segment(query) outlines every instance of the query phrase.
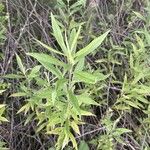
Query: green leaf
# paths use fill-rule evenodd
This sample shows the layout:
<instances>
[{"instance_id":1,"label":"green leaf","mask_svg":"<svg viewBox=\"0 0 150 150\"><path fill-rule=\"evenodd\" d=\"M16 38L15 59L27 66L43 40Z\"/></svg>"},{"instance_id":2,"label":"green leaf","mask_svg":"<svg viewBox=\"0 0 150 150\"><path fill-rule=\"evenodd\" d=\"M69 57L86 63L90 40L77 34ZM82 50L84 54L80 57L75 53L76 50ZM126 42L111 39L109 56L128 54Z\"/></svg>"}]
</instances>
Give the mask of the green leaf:
<instances>
[{"instance_id":1,"label":"green leaf","mask_svg":"<svg viewBox=\"0 0 150 150\"><path fill-rule=\"evenodd\" d=\"M47 122L46 122L42 124L37 128L36 132L38 132L45 128L47 124Z\"/></svg>"},{"instance_id":2,"label":"green leaf","mask_svg":"<svg viewBox=\"0 0 150 150\"><path fill-rule=\"evenodd\" d=\"M31 120L35 114L34 113L30 113L32 114L29 114L24 124L25 125L27 125Z\"/></svg>"},{"instance_id":3,"label":"green leaf","mask_svg":"<svg viewBox=\"0 0 150 150\"><path fill-rule=\"evenodd\" d=\"M77 114L80 114L80 109L77 98L76 97L72 92L73 91L68 91L69 97L69 99L74 109L76 110Z\"/></svg>"},{"instance_id":4,"label":"green leaf","mask_svg":"<svg viewBox=\"0 0 150 150\"><path fill-rule=\"evenodd\" d=\"M0 116L0 121L5 122L10 122L4 117Z\"/></svg>"},{"instance_id":5,"label":"green leaf","mask_svg":"<svg viewBox=\"0 0 150 150\"><path fill-rule=\"evenodd\" d=\"M95 105L99 106L99 104L92 99L91 99L89 95L85 93L84 92L83 94L76 96L78 100L80 106L83 102L83 104L91 105Z\"/></svg>"},{"instance_id":6,"label":"green leaf","mask_svg":"<svg viewBox=\"0 0 150 150\"><path fill-rule=\"evenodd\" d=\"M133 57L131 53L130 55L130 68L134 69L133 68L134 66L133 63Z\"/></svg>"},{"instance_id":7,"label":"green leaf","mask_svg":"<svg viewBox=\"0 0 150 150\"><path fill-rule=\"evenodd\" d=\"M85 141L81 141L79 146L79 150L89 150L89 146L88 145Z\"/></svg>"},{"instance_id":8,"label":"green leaf","mask_svg":"<svg viewBox=\"0 0 150 150\"><path fill-rule=\"evenodd\" d=\"M72 129L78 134L80 135L80 131L78 125L78 123L77 125L75 121L72 121L71 124Z\"/></svg>"},{"instance_id":9,"label":"green leaf","mask_svg":"<svg viewBox=\"0 0 150 150\"><path fill-rule=\"evenodd\" d=\"M73 147L77 150L78 150L77 145L77 143L74 136L73 136L71 132L70 132L69 136L72 143L73 143Z\"/></svg>"},{"instance_id":10,"label":"green leaf","mask_svg":"<svg viewBox=\"0 0 150 150\"><path fill-rule=\"evenodd\" d=\"M84 6L85 4L85 0L79 0L76 2L72 4L74 5L69 6L71 7L69 8L74 10L76 8L81 8L78 6Z\"/></svg>"},{"instance_id":11,"label":"green leaf","mask_svg":"<svg viewBox=\"0 0 150 150\"><path fill-rule=\"evenodd\" d=\"M65 67L67 65L63 62L62 62L55 58L49 55L42 53L27 53L27 55L31 56L36 59L41 63L51 63L51 64Z\"/></svg>"},{"instance_id":12,"label":"green leaf","mask_svg":"<svg viewBox=\"0 0 150 150\"><path fill-rule=\"evenodd\" d=\"M18 65L22 73L25 75L25 69L19 56L16 54L16 57Z\"/></svg>"},{"instance_id":13,"label":"green leaf","mask_svg":"<svg viewBox=\"0 0 150 150\"><path fill-rule=\"evenodd\" d=\"M139 95L136 95L136 99L137 99L142 102L148 104L149 104L149 101L145 98Z\"/></svg>"},{"instance_id":14,"label":"green leaf","mask_svg":"<svg viewBox=\"0 0 150 150\"><path fill-rule=\"evenodd\" d=\"M68 144L69 140L68 134L67 136L66 134L62 144L62 149L64 149L67 144Z\"/></svg>"},{"instance_id":15,"label":"green leaf","mask_svg":"<svg viewBox=\"0 0 150 150\"><path fill-rule=\"evenodd\" d=\"M18 97L27 96L27 93L21 92L17 92L19 93L14 93L9 96L11 97Z\"/></svg>"},{"instance_id":16,"label":"green leaf","mask_svg":"<svg viewBox=\"0 0 150 150\"><path fill-rule=\"evenodd\" d=\"M79 72L75 72L74 76L77 81L79 82L83 82L91 84L95 84L98 80L98 76L84 71L77 71Z\"/></svg>"},{"instance_id":17,"label":"green leaf","mask_svg":"<svg viewBox=\"0 0 150 150\"><path fill-rule=\"evenodd\" d=\"M76 34L76 30L77 29L73 28L70 33L69 38L69 46L70 48L73 43L75 37L77 33ZM77 45L76 44L78 43L76 43L73 49L74 50L75 50Z\"/></svg>"},{"instance_id":18,"label":"green leaf","mask_svg":"<svg viewBox=\"0 0 150 150\"><path fill-rule=\"evenodd\" d=\"M58 68L56 67L55 67L49 63L44 62L46 63L41 63L47 70L51 72L55 75L57 76L55 77L62 78L62 74Z\"/></svg>"},{"instance_id":19,"label":"green leaf","mask_svg":"<svg viewBox=\"0 0 150 150\"><path fill-rule=\"evenodd\" d=\"M79 61L79 60L87 55L95 50L97 49L95 48L98 48L104 40L110 31L110 30L106 32L92 41L91 43L84 48L79 51L75 54L76 60Z\"/></svg>"},{"instance_id":20,"label":"green leaf","mask_svg":"<svg viewBox=\"0 0 150 150\"><path fill-rule=\"evenodd\" d=\"M81 30L81 26L79 26L79 28L72 42L71 47L71 51L73 51L77 44L77 41Z\"/></svg>"},{"instance_id":21,"label":"green leaf","mask_svg":"<svg viewBox=\"0 0 150 150\"><path fill-rule=\"evenodd\" d=\"M45 48L50 51L60 55L64 55L64 54L54 49L47 45L36 39L35 39L37 43L38 43Z\"/></svg>"},{"instance_id":22,"label":"green leaf","mask_svg":"<svg viewBox=\"0 0 150 150\"><path fill-rule=\"evenodd\" d=\"M143 94L146 95L150 94L150 87L142 85L141 87L140 85L138 89L138 87L131 90L131 92L135 92L139 94Z\"/></svg>"},{"instance_id":23,"label":"green leaf","mask_svg":"<svg viewBox=\"0 0 150 150\"><path fill-rule=\"evenodd\" d=\"M140 109L138 105L136 103L138 102L134 102L126 100L125 99L125 103L126 103L132 107L139 109Z\"/></svg>"},{"instance_id":24,"label":"green leaf","mask_svg":"<svg viewBox=\"0 0 150 150\"><path fill-rule=\"evenodd\" d=\"M43 98L47 99L45 98L50 99L51 97L52 89L49 87L44 87L46 88L42 88L35 92L34 95L34 96L42 99Z\"/></svg>"},{"instance_id":25,"label":"green leaf","mask_svg":"<svg viewBox=\"0 0 150 150\"><path fill-rule=\"evenodd\" d=\"M81 115L86 116L96 116L92 113L84 110L81 110Z\"/></svg>"},{"instance_id":26,"label":"green leaf","mask_svg":"<svg viewBox=\"0 0 150 150\"><path fill-rule=\"evenodd\" d=\"M81 71L85 68L84 67L85 59L83 57L77 64L74 71L76 72Z\"/></svg>"},{"instance_id":27,"label":"green leaf","mask_svg":"<svg viewBox=\"0 0 150 150\"><path fill-rule=\"evenodd\" d=\"M56 100L57 94L56 90L53 90L52 95L52 102L54 106Z\"/></svg>"},{"instance_id":28,"label":"green leaf","mask_svg":"<svg viewBox=\"0 0 150 150\"><path fill-rule=\"evenodd\" d=\"M58 127L50 131L47 131L46 134L48 134L59 135L60 133L63 129L62 127Z\"/></svg>"},{"instance_id":29,"label":"green leaf","mask_svg":"<svg viewBox=\"0 0 150 150\"><path fill-rule=\"evenodd\" d=\"M8 74L1 77L3 77L3 78L16 79L21 79L26 77L22 75L12 74Z\"/></svg>"},{"instance_id":30,"label":"green leaf","mask_svg":"<svg viewBox=\"0 0 150 150\"><path fill-rule=\"evenodd\" d=\"M66 54L67 49L65 44L64 41L61 30L57 22L52 13L51 13L52 27L54 35L54 37L55 37L63 52Z\"/></svg>"},{"instance_id":31,"label":"green leaf","mask_svg":"<svg viewBox=\"0 0 150 150\"><path fill-rule=\"evenodd\" d=\"M66 67L66 66L67 65L62 62L58 60L57 59L45 54L33 53L29 53L27 54L33 57L39 61L44 67L55 75L59 78L63 77L62 76L62 75L59 69L58 68L53 66L52 64L61 66Z\"/></svg>"},{"instance_id":32,"label":"green leaf","mask_svg":"<svg viewBox=\"0 0 150 150\"><path fill-rule=\"evenodd\" d=\"M119 136L125 133L128 133L133 131L125 128L116 128L114 134L113 132L113 136Z\"/></svg>"},{"instance_id":33,"label":"green leaf","mask_svg":"<svg viewBox=\"0 0 150 150\"><path fill-rule=\"evenodd\" d=\"M24 111L27 112L30 108L30 104L28 103L26 104L20 108L18 112L16 113L18 114Z\"/></svg>"},{"instance_id":34,"label":"green leaf","mask_svg":"<svg viewBox=\"0 0 150 150\"><path fill-rule=\"evenodd\" d=\"M145 16L143 16L138 12L133 11L133 12L137 17L146 22L146 19L143 17Z\"/></svg>"},{"instance_id":35,"label":"green leaf","mask_svg":"<svg viewBox=\"0 0 150 150\"><path fill-rule=\"evenodd\" d=\"M41 65L38 65L33 68L32 69L29 75L28 76L29 78L33 78L37 77L38 74L39 76L39 70L40 72Z\"/></svg>"},{"instance_id":36,"label":"green leaf","mask_svg":"<svg viewBox=\"0 0 150 150\"><path fill-rule=\"evenodd\" d=\"M56 145L56 150L60 150L62 146L63 141L65 137L63 130L59 133L58 139Z\"/></svg>"}]
</instances>

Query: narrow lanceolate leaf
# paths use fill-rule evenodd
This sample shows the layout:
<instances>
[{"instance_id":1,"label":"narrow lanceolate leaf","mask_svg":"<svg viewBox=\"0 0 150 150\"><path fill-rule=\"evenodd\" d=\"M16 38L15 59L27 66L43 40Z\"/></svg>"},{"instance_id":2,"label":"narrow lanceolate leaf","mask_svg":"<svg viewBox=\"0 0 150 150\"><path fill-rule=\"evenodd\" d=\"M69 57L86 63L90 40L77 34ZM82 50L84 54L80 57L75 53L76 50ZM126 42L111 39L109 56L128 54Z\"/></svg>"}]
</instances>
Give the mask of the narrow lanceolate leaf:
<instances>
[{"instance_id":1,"label":"narrow lanceolate leaf","mask_svg":"<svg viewBox=\"0 0 150 150\"><path fill-rule=\"evenodd\" d=\"M65 67L66 65L66 64L51 56L43 53L27 53L27 55L31 56L36 59L41 63L50 63L56 65Z\"/></svg>"},{"instance_id":2,"label":"narrow lanceolate leaf","mask_svg":"<svg viewBox=\"0 0 150 150\"><path fill-rule=\"evenodd\" d=\"M25 75L25 67L24 67L20 58L16 53L16 55L17 63L19 67L19 68L24 75Z\"/></svg>"},{"instance_id":3,"label":"narrow lanceolate leaf","mask_svg":"<svg viewBox=\"0 0 150 150\"><path fill-rule=\"evenodd\" d=\"M121 135L122 134L131 132L133 131L125 128L117 128L116 127L115 132Z\"/></svg>"},{"instance_id":4,"label":"narrow lanceolate leaf","mask_svg":"<svg viewBox=\"0 0 150 150\"><path fill-rule=\"evenodd\" d=\"M76 97L72 92L73 91L68 91L69 97L69 99L73 107L76 111L79 115L80 113L80 109L77 98Z\"/></svg>"},{"instance_id":5,"label":"narrow lanceolate leaf","mask_svg":"<svg viewBox=\"0 0 150 150\"><path fill-rule=\"evenodd\" d=\"M80 25L79 28L72 42L71 47L71 51L73 51L77 44L77 41L80 33L81 27Z\"/></svg>"},{"instance_id":6,"label":"narrow lanceolate leaf","mask_svg":"<svg viewBox=\"0 0 150 150\"><path fill-rule=\"evenodd\" d=\"M77 80L79 82L84 82L90 84L95 84L98 80L98 76L92 74L84 71L78 71L80 72L75 72L74 77L75 75L75 80Z\"/></svg>"},{"instance_id":7,"label":"narrow lanceolate leaf","mask_svg":"<svg viewBox=\"0 0 150 150\"><path fill-rule=\"evenodd\" d=\"M27 104L21 107L17 113L18 114L24 111L27 112L30 108L30 104L28 102Z\"/></svg>"},{"instance_id":8,"label":"narrow lanceolate leaf","mask_svg":"<svg viewBox=\"0 0 150 150\"><path fill-rule=\"evenodd\" d=\"M140 19L146 22L146 20L144 16L138 12L133 11L134 14Z\"/></svg>"},{"instance_id":9,"label":"narrow lanceolate leaf","mask_svg":"<svg viewBox=\"0 0 150 150\"><path fill-rule=\"evenodd\" d=\"M66 46L64 42L63 36L60 28L57 22L52 13L51 13L52 27L54 35L58 43L63 51L64 52L68 51L67 50Z\"/></svg>"},{"instance_id":10,"label":"narrow lanceolate leaf","mask_svg":"<svg viewBox=\"0 0 150 150\"><path fill-rule=\"evenodd\" d=\"M96 116L92 113L87 111L81 110L81 115L84 116Z\"/></svg>"},{"instance_id":11,"label":"narrow lanceolate leaf","mask_svg":"<svg viewBox=\"0 0 150 150\"><path fill-rule=\"evenodd\" d=\"M0 116L0 121L4 122L8 122L8 120L4 117Z\"/></svg>"},{"instance_id":12,"label":"narrow lanceolate leaf","mask_svg":"<svg viewBox=\"0 0 150 150\"><path fill-rule=\"evenodd\" d=\"M58 68L53 66L54 65L52 64L61 66L66 67L66 64L62 62L57 59L50 56L46 54L41 53L43 54L37 53L27 53L27 55L29 55L33 57L39 61L43 66L44 67L49 71L51 72L59 78L63 77L62 76L62 75L59 69Z\"/></svg>"},{"instance_id":13,"label":"narrow lanceolate leaf","mask_svg":"<svg viewBox=\"0 0 150 150\"><path fill-rule=\"evenodd\" d=\"M38 65L33 68L32 69L29 75L28 76L29 78L33 78L38 76L39 74L39 70L40 72L41 65Z\"/></svg>"},{"instance_id":14,"label":"narrow lanceolate leaf","mask_svg":"<svg viewBox=\"0 0 150 150\"><path fill-rule=\"evenodd\" d=\"M55 77L62 78L62 74L58 68L54 67L51 63L47 62L40 63L44 66L42 67L44 67L53 74L57 76Z\"/></svg>"},{"instance_id":15,"label":"narrow lanceolate leaf","mask_svg":"<svg viewBox=\"0 0 150 150\"><path fill-rule=\"evenodd\" d=\"M141 108L139 107L137 102L134 103L134 102L127 100L125 100L125 104L126 102L129 106L139 109Z\"/></svg>"},{"instance_id":16,"label":"narrow lanceolate leaf","mask_svg":"<svg viewBox=\"0 0 150 150\"><path fill-rule=\"evenodd\" d=\"M75 121L72 121L71 124L72 129L78 134L80 135L80 132L78 124L77 125Z\"/></svg>"},{"instance_id":17,"label":"narrow lanceolate leaf","mask_svg":"<svg viewBox=\"0 0 150 150\"><path fill-rule=\"evenodd\" d=\"M77 143L74 136L73 136L71 132L70 132L69 136L74 148L76 149L74 150L78 150L77 145Z\"/></svg>"},{"instance_id":18,"label":"narrow lanceolate leaf","mask_svg":"<svg viewBox=\"0 0 150 150\"><path fill-rule=\"evenodd\" d=\"M75 68L75 72L82 71L84 68L85 59L84 58L80 59L80 60L77 64Z\"/></svg>"},{"instance_id":19,"label":"narrow lanceolate leaf","mask_svg":"<svg viewBox=\"0 0 150 150\"><path fill-rule=\"evenodd\" d=\"M84 48L77 52L75 55L77 61L84 57L95 50L97 49L95 48L98 48L104 40L110 31L110 30L106 32L100 36L95 39L89 44Z\"/></svg>"},{"instance_id":20,"label":"narrow lanceolate leaf","mask_svg":"<svg viewBox=\"0 0 150 150\"><path fill-rule=\"evenodd\" d=\"M64 54L58 51L47 45L36 39L35 39L37 43L38 43L42 46L48 50L57 54L64 55Z\"/></svg>"},{"instance_id":21,"label":"narrow lanceolate leaf","mask_svg":"<svg viewBox=\"0 0 150 150\"><path fill-rule=\"evenodd\" d=\"M19 97L26 96L28 94L23 92L17 92L19 93L14 93L9 96L12 97Z\"/></svg>"},{"instance_id":22,"label":"narrow lanceolate leaf","mask_svg":"<svg viewBox=\"0 0 150 150\"><path fill-rule=\"evenodd\" d=\"M19 79L24 78L26 77L22 75L12 74L8 74L4 76L1 77L5 78L14 79Z\"/></svg>"},{"instance_id":23,"label":"narrow lanceolate leaf","mask_svg":"<svg viewBox=\"0 0 150 150\"><path fill-rule=\"evenodd\" d=\"M75 28L74 27L70 33L69 40L69 46L70 48L72 44L77 33ZM75 45L74 47L76 47Z\"/></svg>"},{"instance_id":24,"label":"narrow lanceolate leaf","mask_svg":"<svg viewBox=\"0 0 150 150\"><path fill-rule=\"evenodd\" d=\"M98 106L100 105L91 98L90 97L87 93L86 93L76 96L78 100L80 106L82 104L91 105L98 105Z\"/></svg>"}]
</instances>

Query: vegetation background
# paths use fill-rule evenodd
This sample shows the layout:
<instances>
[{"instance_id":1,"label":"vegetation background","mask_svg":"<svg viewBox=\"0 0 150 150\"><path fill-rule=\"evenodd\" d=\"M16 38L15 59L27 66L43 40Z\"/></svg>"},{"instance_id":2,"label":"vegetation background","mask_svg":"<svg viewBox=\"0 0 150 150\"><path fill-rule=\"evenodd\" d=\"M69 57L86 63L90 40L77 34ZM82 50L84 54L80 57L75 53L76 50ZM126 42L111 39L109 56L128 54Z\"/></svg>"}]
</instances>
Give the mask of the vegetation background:
<instances>
[{"instance_id":1,"label":"vegetation background","mask_svg":"<svg viewBox=\"0 0 150 150\"><path fill-rule=\"evenodd\" d=\"M58 150L62 149L69 150L150 150L150 53L150 4L149 0L0 0L0 150L8 149L13 150Z\"/></svg>"}]
</instances>

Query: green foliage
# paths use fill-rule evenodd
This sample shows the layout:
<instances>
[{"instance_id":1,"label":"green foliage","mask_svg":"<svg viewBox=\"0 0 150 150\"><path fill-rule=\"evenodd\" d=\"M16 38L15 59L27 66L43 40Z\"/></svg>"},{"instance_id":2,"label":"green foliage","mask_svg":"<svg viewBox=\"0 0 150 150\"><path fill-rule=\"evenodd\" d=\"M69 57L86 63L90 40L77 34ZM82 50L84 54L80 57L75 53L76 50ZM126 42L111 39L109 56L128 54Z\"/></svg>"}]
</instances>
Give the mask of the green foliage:
<instances>
[{"instance_id":1,"label":"green foliage","mask_svg":"<svg viewBox=\"0 0 150 150\"><path fill-rule=\"evenodd\" d=\"M4 43L5 38L6 40L6 22L8 18L4 12L4 6L1 2L0 4L0 48ZM0 102L0 125L4 122L8 122L8 121L4 116L5 109L6 105L4 104L1 103L3 102ZM4 81L0 79L0 98L1 96L2 98L2 94L5 92L9 85L3 82ZM7 150L6 146L5 148L6 143L1 141L0 139L0 149L3 150ZM0 61L2 60L3 56L3 55L0 51ZM1 97L0 100L0 101L4 101L3 100Z\"/></svg>"},{"instance_id":2,"label":"green foliage","mask_svg":"<svg viewBox=\"0 0 150 150\"><path fill-rule=\"evenodd\" d=\"M5 122L9 121L8 120L2 116L5 110L5 105L4 104L0 104L0 123Z\"/></svg>"},{"instance_id":3,"label":"green foliage","mask_svg":"<svg viewBox=\"0 0 150 150\"><path fill-rule=\"evenodd\" d=\"M6 35L6 24L8 17L9 16L6 16L5 12L4 14L4 6L1 2L0 5L0 47L4 44L4 40L6 39L5 33ZM3 57L3 52L2 54L0 50L0 62L4 56Z\"/></svg>"},{"instance_id":4,"label":"green foliage","mask_svg":"<svg viewBox=\"0 0 150 150\"><path fill-rule=\"evenodd\" d=\"M125 141L123 139L122 135L133 131L130 130L125 128L121 128L117 127L118 124L121 118L121 116L115 120L113 122L112 118L112 114L113 116L112 110L108 110L108 111L105 117L103 118L102 123L102 125L106 128L104 128L106 133L104 135L100 135L95 141L95 139L91 141L91 143L97 145L97 150L103 150L107 149L111 150L115 149L116 145L116 144L120 143L124 145L126 145Z\"/></svg>"},{"instance_id":5,"label":"green foliage","mask_svg":"<svg viewBox=\"0 0 150 150\"><path fill-rule=\"evenodd\" d=\"M138 109L142 109L147 108L144 106L148 106L145 104L149 104L149 100L148 102L147 97L148 96L150 92L150 88L149 87L145 82L147 80L149 80L149 76L150 74L148 66L148 61L149 57L143 43L142 39L138 36L136 35L137 40L138 44L137 46L133 44L132 45L133 50L130 54L129 62L130 68L129 78L125 73L124 81L122 86L121 95L118 99L115 106L118 109L124 110L126 109L130 110L130 107L133 107Z\"/></svg>"},{"instance_id":6,"label":"green foliage","mask_svg":"<svg viewBox=\"0 0 150 150\"><path fill-rule=\"evenodd\" d=\"M8 120L4 117L5 107L9 107L8 112L9 117L14 121L11 124L11 139L5 139L10 142L11 149L17 149L22 146L36 147L35 149L63 150L82 150L97 149L95 150L135 149L148 150L150 143L150 136L149 132L150 126L150 102L149 98L150 90L150 63L149 59L150 55L150 27L150 5L149 1L134 1L130 0L122 1L115 0L111 1L61 0L55 0L25 1L9 0L6 9L10 18L8 24L6 25L7 18L4 12L4 6L0 4L0 41L2 52L0 55L0 62L1 60L5 63L0 66L2 73L0 87L0 95L8 105L0 104L0 120L1 126L10 126ZM9 28L7 40L5 36L7 27ZM0 149L4 148L3 141L0 145ZM96 6L91 4L97 2ZM16 142L21 138L21 142ZM18 143L16 148L14 143ZM11 87L8 82L12 83ZM5 73L5 65L7 69ZM22 131L25 132L22 136ZM51 21L49 25L49 18Z\"/></svg>"},{"instance_id":7,"label":"green foliage","mask_svg":"<svg viewBox=\"0 0 150 150\"><path fill-rule=\"evenodd\" d=\"M83 63L83 71L79 71L78 63L84 59L87 55L98 48L109 32L109 31L100 36L95 39L88 45L84 48L80 50L77 49L78 39L81 27L80 26L77 32L74 27L70 33L75 32L71 37L72 39L68 40L66 36L64 41L64 34L58 24L58 22L51 13L52 26L53 30L53 34L60 47L59 51L52 48L46 45L39 41L37 41L38 43L46 48L56 55L63 54L64 59L66 59L66 63L56 57L58 56L53 57L52 55L44 53L28 53L26 54L36 59L47 71L45 71L45 79L40 77L40 70L41 66L36 66L30 71L26 70L19 56L16 53L16 58L21 74L26 80L20 83L20 91L11 95L11 97L18 97L22 96L27 97L26 103L17 113L24 112L26 115L28 111L32 110L34 112L27 117L26 123L28 123L32 118L38 121L38 126L37 133L43 129L47 134L51 134L58 135L58 139L56 145L57 149L63 149L70 141L75 149L77 149L77 142L75 138L74 133L80 135L80 131L79 127L83 123L81 119L82 116L89 116L94 115L82 104L86 104L87 106L96 105L100 105L94 101L88 92L84 94L84 89L82 89L81 93L77 93L75 89L76 84L80 82L88 86L88 85L97 83L97 82L105 80L108 76L101 73L98 70L94 72L90 73L84 67L84 61ZM38 87L39 88L34 89L30 83L33 79ZM55 74L54 80L49 77L49 73ZM8 75L4 77L9 77ZM74 132L70 131L73 130Z\"/></svg>"}]
</instances>

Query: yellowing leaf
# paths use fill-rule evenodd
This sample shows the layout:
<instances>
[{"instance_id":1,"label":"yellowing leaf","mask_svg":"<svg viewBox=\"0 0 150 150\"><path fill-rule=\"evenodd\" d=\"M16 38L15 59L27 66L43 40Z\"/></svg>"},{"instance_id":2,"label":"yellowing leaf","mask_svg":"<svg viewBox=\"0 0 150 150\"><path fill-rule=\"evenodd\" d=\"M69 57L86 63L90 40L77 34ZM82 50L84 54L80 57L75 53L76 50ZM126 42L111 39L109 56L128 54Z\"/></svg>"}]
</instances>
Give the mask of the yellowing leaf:
<instances>
[{"instance_id":1,"label":"yellowing leaf","mask_svg":"<svg viewBox=\"0 0 150 150\"><path fill-rule=\"evenodd\" d=\"M59 135L59 133L64 129L62 127L58 127L58 128L53 129L55 130L47 131L46 134L48 134Z\"/></svg>"},{"instance_id":2,"label":"yellowing leaf","mask_svg":"<svg viewBox=\"0 0 150 150\"><path fill-rule=\"evenodd\" d=\"M23 92L17 92L19 93L14 93L9 96L11 97L18 97L27 96L27 94Z\"/></svg>"},{"instance_id":3,"label":"yellowing leaf","mask_svg":"<svg viewBox=\"0 0 150 150\"><path fill-rule=\"evenodd\" d=\"M73 136L71 132L70 132L69 136L72 143L73 143L73 147L77 150L78 148L77 147L77 143L74 136Z\"/></svg>"},{"instance_id":4,"label":"yellowing leaf","mask_svg":"<svg viewBox=\"0 0 150 150\"><path fill-rule=\"evenodd\" d=\"M81 110L81 115L86 116L96 116L92 113L87 111Z\"/></svg>"},{"instance_id":5,"label":"yellowing leaf","mask_svg":"<svg viewBox=\"0 0 150 150\"><path fill-rule=\"evenodd\" d=\"M0 116L0 121L4 122L8 122L8 120L4 117Z\"/></svg>"},{"instance_id":6,"label":"yellowing leaf","mask_svg":"<svg viewBox=\"0 0 150 150\"><path fill-rule=\"evenodd\" d=\"M72 129L77 133L80 135L80 131L78 125L77 126L76 122L72 121L71 124Z\"/></svg>"},{"instance_id":7,"label":"yellowing leaf","mask_svg":"<svg viewBox=\"0 0 150 150\"><path fill-rule=\"evenodd\" d=\"M21 107L17 113L18 114L24 111L27 112L30 108L30 106L28 102L27 104Z\"/></svg>"},{"instance_id":8,"label":"yellowing leaf","mask_svg":"<svg viewBox=\"0 0 150 150\"><path fill-rule=\"evenodd\" d=\"M47 123L48 122L41 124L36 131L37 132L41 131L42 129L46 127Z\"/></svg>"}]
</instances>

